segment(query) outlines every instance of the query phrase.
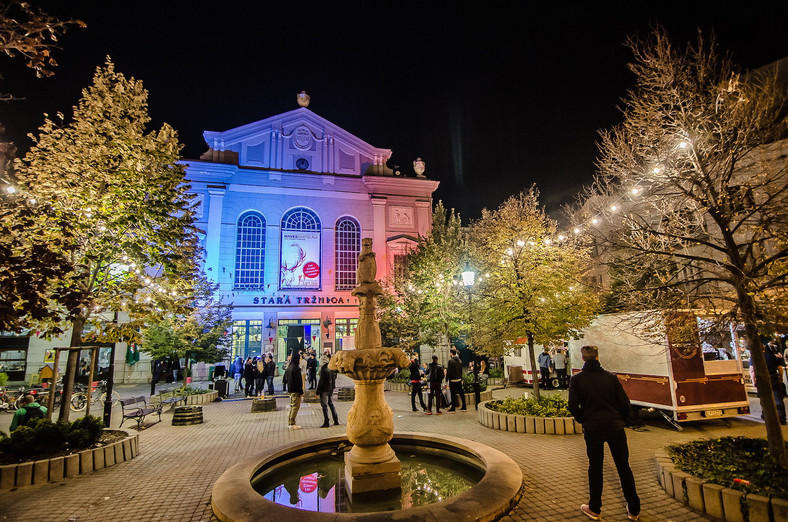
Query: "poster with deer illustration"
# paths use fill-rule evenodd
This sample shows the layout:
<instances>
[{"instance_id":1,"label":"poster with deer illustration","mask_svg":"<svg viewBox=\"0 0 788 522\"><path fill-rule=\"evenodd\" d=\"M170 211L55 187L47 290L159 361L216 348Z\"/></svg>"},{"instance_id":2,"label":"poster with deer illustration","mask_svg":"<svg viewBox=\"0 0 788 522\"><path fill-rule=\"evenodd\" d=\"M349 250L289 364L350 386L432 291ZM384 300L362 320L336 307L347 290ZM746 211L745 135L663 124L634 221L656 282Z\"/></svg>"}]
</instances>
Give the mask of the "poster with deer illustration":
<instances>
[{"instance_id":1,"label":"poster with deer illustration","mask_svg":"<svg viewBox=\"0 0 788 522\"><path fill-rule=\"evenodd\" d=\"M321 288L320 267L321 254L320 247L320 231L282 231L282 238L280 273L280 281L279 286L281 290L317 290Z\"/></svg>"}]
</instances>

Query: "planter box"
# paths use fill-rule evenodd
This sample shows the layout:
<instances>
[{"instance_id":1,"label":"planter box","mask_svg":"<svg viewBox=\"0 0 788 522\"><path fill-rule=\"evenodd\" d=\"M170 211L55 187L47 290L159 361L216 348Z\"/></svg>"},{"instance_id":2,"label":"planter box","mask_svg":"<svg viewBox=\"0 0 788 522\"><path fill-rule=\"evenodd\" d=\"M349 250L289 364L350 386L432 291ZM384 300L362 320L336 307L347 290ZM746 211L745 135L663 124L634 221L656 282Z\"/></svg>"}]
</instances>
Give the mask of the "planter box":
<instances>
[{"instance_id":1,"label":"planter box","mask_svg":"<svg viewBox=\"0 0 788 522\"><path fill-rule=\"evenodd\" d=\"M0 490L7 490L36 484L53 483L98 469L128 460L136 456L136 448L138 448L138 434L131 434L127 431L127 438L104 447L87 450L74 454L47 459L16 464L0 466Z\"/></svg>"},{"instance_id":2,"label":"planter box","mask_svg":"<svg viewBox=\"0 0 788 522\"><path fill-rule=\"evenodd\" d=\"M479 421L482 425L498 430L522 433L530 433L554 435L561 435L583 433L580 425L575 423L571 417L537 417L500 413L487 408L487 399L479 405ZM491 390L482 393L482 398L487 393L492 394Z\"/></svg>"},{"instance_id":3,"label":"planter box","mask_svg":"<svg viewBox=\"0 0 788 522\"><path fill-rule=\"evenodd\" d=\"M743 492L707 482L675 469L673 461L664 449L659 449L655 455L655 461L660 484L667 493L680 501L687 503L695 511L729 522L744 522L745 518L742 508L742 502L746 502L749 522L764 522L788 520L788 501L779 499L770 499L766 497L754 494L745 495Z\"/></svg>"},{"instance_id":4,"label":"planter box","mask_svg":"<svg viewBox=\"0 0 788 522\"><path fill-rule=\"evenodd\" d=\"M218 398L219 394L218 390L213 390L206 393L186 396L185 399L171 405L174 409L175 406L194 405L202 405L214 402ZM161 398L158 394L150 399L151 404L158 404Z\"/></svg>"}]
</instances>

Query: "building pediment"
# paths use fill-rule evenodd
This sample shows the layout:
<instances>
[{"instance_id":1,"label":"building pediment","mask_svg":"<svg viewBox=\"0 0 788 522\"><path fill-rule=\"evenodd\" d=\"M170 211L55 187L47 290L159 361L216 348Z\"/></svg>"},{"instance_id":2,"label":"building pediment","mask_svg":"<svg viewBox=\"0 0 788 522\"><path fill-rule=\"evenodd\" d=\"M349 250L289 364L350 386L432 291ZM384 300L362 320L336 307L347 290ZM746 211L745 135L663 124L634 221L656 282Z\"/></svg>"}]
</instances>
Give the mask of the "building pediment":
<instances>
[{"instance_id":1,"label":"building pediment","mask_svg":"<svg viewBox=\"0 0 788 522\"><path fill-rule=\"evenodd\" d=\"M392 173L385 165L393 152L389 149L377 148L337 126L306 108L302 107L297 109L225 131L204 131L204 138L209 150L201 156L201 160L259 168L293 171L355 175Z\"/></svg>"}]
</instances>

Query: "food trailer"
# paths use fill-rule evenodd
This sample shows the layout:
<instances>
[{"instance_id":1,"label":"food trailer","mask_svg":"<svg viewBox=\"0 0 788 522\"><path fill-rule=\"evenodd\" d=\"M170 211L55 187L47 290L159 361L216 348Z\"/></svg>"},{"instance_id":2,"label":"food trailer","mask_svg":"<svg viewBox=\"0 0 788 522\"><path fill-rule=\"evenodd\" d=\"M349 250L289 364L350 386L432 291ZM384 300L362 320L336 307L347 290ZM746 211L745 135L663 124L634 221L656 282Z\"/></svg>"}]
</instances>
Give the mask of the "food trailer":
<instances>
[{"instance_id":1,"label":"food trailer","mask_svg":"<svg viewBox=\"0 0 788 522\"><path fill-rule=\"evenodd\" d=\"M740 346L736 326L691 311L671 312L650 311L643 312L599 315L585 331L581 339L569 341L572 374L579 372L583 365L580 348L585 345L597 345L602 367L618 376L634 407L657 410L678 429L680 422L702 420L749 414L749 404L742 372L742 360L744 351Z\"/></svg>"}]
</instances>

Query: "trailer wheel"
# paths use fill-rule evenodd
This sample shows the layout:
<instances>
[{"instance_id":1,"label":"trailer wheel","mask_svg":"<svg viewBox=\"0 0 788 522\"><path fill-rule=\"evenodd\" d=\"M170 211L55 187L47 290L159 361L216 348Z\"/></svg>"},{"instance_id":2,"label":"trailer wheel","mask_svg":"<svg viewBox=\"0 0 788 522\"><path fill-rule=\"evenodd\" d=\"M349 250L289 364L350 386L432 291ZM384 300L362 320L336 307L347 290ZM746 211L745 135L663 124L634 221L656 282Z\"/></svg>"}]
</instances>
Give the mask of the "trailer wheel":
<instances>
[{"instance_id":1,"label":"trailer wheel","mask_svg":"<svg viewBox=\"0 0 788 522\"><path fill-rule=\"evenodd\" d=\"M560 384L558 378L551 378L549 381L552 388L554 389L558 389Z\"/></svg>"}]
</instances>

